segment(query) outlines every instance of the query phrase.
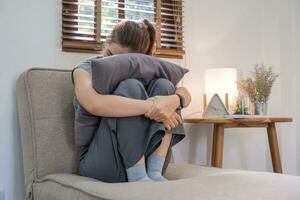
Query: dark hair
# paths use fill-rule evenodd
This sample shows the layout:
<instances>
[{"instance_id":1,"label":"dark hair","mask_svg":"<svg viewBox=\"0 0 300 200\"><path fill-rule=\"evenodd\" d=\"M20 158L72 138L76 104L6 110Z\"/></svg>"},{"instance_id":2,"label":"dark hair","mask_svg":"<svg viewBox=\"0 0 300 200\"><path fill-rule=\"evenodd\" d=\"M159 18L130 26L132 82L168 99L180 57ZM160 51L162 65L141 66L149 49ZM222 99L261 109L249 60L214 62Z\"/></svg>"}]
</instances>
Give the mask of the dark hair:
<instances>
[{"instance_id":1,"label":"dark hair","mask_svg":"<svg viewBox=\"0 0 300 200\"><path fill-rule=\"evenodd\" d=\"M115 26L112 31L111 34L107 40L107 43L116 43L120 45L121 47L128 48L130 53L142 53L150 55L153 55L156 33L156 31L153 25L146 19L145 19L140 22L131 21L127 21L121 22L116 25Z\"/></svg>"}]
</instances>

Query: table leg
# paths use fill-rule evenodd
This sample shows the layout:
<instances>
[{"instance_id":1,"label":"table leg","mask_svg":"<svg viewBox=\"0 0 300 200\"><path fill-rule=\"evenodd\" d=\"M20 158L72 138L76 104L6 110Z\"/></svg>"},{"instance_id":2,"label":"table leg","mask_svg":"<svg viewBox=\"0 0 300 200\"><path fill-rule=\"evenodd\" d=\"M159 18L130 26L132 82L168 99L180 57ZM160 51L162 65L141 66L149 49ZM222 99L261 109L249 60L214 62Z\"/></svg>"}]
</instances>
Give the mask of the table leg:
<instances>
[{"instance_id":1,"label":"table leg","mask_svg":"<svg viewBox=\"0 0 300 200\"><path fill-rule=\"evenodd\" d=\"M278 144L276 129L275 123L269 123L267 128L268 138L270 150L272 161L273 167L273 171L276 173L282 173L282 168L281 164L280 155Z\"/></svg>"},{"instance_id":2,"label":"table leg","mask_svg":"<svg viewBox=\"0 0 300 200\"><path fill-rule=\"evenodd\" d=\"M213 141L213 147L212 162L212 166L220 168L222 167L223 156L223 152L224 136L224 126L220 124L215 124L214 128Z\"/></svg>"},{"instance_id":3,"label":"table leg","mask_svg":"<svg viewBox=\"0 0 300 200\"><path fill-rule=\"evenodd\" d=\"M211 165L211 166L215 166L215 160L216 146L216 140L217 136L216 132L217 130L217 126L218 125L214 124L213 131L213 137L212 150Z\"/></svg>"}]
</instances>

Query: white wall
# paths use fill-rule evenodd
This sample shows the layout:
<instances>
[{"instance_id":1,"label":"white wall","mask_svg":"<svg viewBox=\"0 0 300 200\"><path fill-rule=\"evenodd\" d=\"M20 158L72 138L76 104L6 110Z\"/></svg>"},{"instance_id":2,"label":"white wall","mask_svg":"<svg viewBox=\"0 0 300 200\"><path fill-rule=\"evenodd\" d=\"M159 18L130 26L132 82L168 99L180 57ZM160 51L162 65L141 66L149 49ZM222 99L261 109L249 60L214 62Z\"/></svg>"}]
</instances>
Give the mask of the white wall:
<instances>
[{"instance_id":1,"label":"white wall","mask_svg":"<svg viewBox=\"0 0 300 200\"><path fill-rule=\"evenodd\" d=\"M294 12L293 18L294 26L294 39L295 41L293 46L294 64L294 65L296 69L295 76L294 74L296 81L296 85L299 86L300 84L300 80L298 77L300 73L300 67L299 69L300 63L300 15L300 1L298 0L299 1L295 1L293 6ZM300 173L300 158L299 160L300 154L300 136L299 131L298 131L297 138L297 153L296 155L298 159L297 160L297 171L299 175ZM295 92L297 96L296 98L299 103L300 99L300 89L298 88L297 87ZM295 105L296 110L299 111L300 109L300 104L298 103ZM298 121L300 120L300 111L299 113L298 111L296 116ZM297 126L297 130L298 130L300 130L300 123L297 123L296 128Z\"/></svg>"},{"instance_id":2,"label":"white wall","mask_svg":"<svg viewBox=\"0 0 300 200\"><path fill-rule=\"evenodd\" d=\"M256 63L262 61L262 50L261 46L262 42L262 10L260 1L241 1L237 0L223 1L194 0L185 2L186 8L184 26L185 24L186 58L186 65L192 72L185 78L184 83L190 90L193 95L193 103L190 108L185 113L197 112L202 111L202 96L204 83L204 79L203 75L206 68L223 67L235 67L246 72ZM237 134L241 129L226 130L225 146L224 167L228 167L237 168L241 167L246 169L261 170L266 170L266 156L257 156L257 152L266 152L266 136L259 131L251 134L252 130L243 130L244 134ZM177 152L183 154L176 159L184 162L188 161L206 165L210 161L211 147L211 126L207 126L187 125L188 137L186 144L182 143L180 147L186 150L184 155L179 148ZM254 146L257 151L250 151Z\"/></svg>"},{"instance_id":3,"label":"white wall","mask_svg":"<svg viewBox=\"0 0 300 200\"><path fill-rule=\"evenodd\" d=\"M0 22L1 26L0 37L0 55L1 61L0 84L1 95L0 104L0 182L0 186L5 190L6 200L18 200L23 199L23 177L20 147L20 140L18 128L15 89L15 82L20 73L32 67L40 67L69 68L80 60L88 56L87 54L65 53L61 52L60 42L61 24L61 0L49 0L45 1L33 0L29 0L25 1L21 0L0 0Z\"/></svg>"},{"instance_id":4,"label":"white wall","mask_svg":"<svg viewBox=\"0 0 300 200\"><path fill-rule=\"evenodd\" d=\"M299 11L299 1L290 0L286 1L280 0L258 0L246 1L232 0L222 1L200 0L185 1L185 38L187 51L184 63L192 72L184 79L184 85L188 87L193 95L193 102L190 108L185 111L185 115L195 112L202 111L203 76L205 69L219 67L236 67L245 74L252 70L255 63L263 63L274 66L274 72L281 74L274 86L269 103L269 114L294 117L294 124L278 124L279 143L281 150L283 169L285 173L297 174L296 139L300 128L296 126L297 114L299 107L296 100L297 86L297 74L299 70L296 65L295 54L299 48L295 44L295 40L299 41L299 34L295 34L295 23L299 23L299 17L295 16L296 10ZM272 171L272 167L265 129L227 129L225 135L224 168L239 168L263 171ZM186 125L188 132L188 138L175 148L175 160L179 162L191 162L205 165L210 163L211 147L211 126ZM294 7L297 2L298 10ZM298 140L298 153L299 151L299 138Z\"/></svg>"},{"instance_id":5,"label":"white wall","mask_svg":"<svg viewBox=\"0 0 300 200\"><path fill-rule=\"evenodd\" d=\"M193 104L185 113L200 111L202 103L201 95L203 91L203 73L206 68L219 67L235 67L248 73L256 62L263 62L274 65L276 72L280 73L281 78L275 85L270 102L270 114L285 114L295 117L295 107L299 111L300 107L296 102L296 95L300 100L300 92L296 88L295 82L300 83L296 79L300 69L295 66L300 65L300 60L294 54L299 51L300 37L299 13L300 5L299 0L263 0L250 0L246 1L234 0L219 1L207 0L187 0L185 4L185 33L187 54L185 59L179 62L192 70L183 82L193 94ZM0 188L5 190L6 200L23 200L23 177L19 133L17 122L17 116L15 92L15 82L19 74L30 67L44 67L69 68L89 54L64 53L60 51L61 0L49 0L45 1L31 0L24 1L20 0L0 0L0 22L1 26L0 37L0 54L1 62L0 85L1 92L0 107ZM263 130L226 130L225 144L224 167L229 168L239 168L264 171L271 169L266 136ZM175 160L179 162L189 162L203 164L207 164L210 158L211 140L211 126L186 125L188 135L184 141L175 147ZM296 132L300 130L300 124L296 125L283 125L279 127L280 141L284 170L288 173L296 174L296 140L298 143L298 153L300 149L300 136L296 139ZM300 162L298 158L298 175L300 172ZM293 77L294 82L290 83L290 77ZM287 104L287 110L282 106ZM4 26L6 31L1 31Z\"/></svg>"}]
</instances>

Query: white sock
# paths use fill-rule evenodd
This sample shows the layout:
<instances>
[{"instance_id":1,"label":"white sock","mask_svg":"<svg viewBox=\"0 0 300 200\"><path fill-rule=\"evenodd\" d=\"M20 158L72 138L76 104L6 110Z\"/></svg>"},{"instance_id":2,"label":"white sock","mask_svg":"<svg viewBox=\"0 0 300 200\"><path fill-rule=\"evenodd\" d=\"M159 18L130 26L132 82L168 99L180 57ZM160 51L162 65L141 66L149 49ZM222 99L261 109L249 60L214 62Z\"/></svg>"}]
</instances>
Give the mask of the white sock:
<instances>
[{"instance_id":1,"label":"white sock","mask_svg":"<svg viewBox=\"0 0 300 200\"><path fill-rule=\"evenodd\" d=\"M150 178L155 181L166 181L167 179L162 176L162 169L165 161L165 157L160 156L156 154L153 153L148 157L147 162L147 173Z\"/></svg>"},{"instance_id":2,"label":"white sock","mask_svg":"<svg viewBox=\"0 0 300 200\"><path fill-rule=\"evenodd\" d=\"M152 181L148 176L146 171L145 164L138 164L136 163L135 165L127 169L126 169L128 180L128 182L147 181Z\"/></svg>"}]
</instances>

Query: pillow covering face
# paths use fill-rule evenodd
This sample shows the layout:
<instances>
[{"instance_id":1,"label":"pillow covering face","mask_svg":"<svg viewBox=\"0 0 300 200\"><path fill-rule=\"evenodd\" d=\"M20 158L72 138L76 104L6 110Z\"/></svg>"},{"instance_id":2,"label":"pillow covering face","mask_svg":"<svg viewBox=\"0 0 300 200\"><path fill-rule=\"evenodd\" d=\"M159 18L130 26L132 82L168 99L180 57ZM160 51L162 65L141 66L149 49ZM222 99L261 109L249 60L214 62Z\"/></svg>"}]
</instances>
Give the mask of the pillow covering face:
<instances>
[{"instance_id":1,"label":"pillow covering face","mask_svg":"<svg viewBox=\"0 0 300 200\"><path fill-rule=\"evenodd\" d=\"M154 57L141 54L132 53L128 54L121 54L93 60L92 63L92 84L96 91L102 94L112 94L120 82L129 78L135 78L142 82L145 86L149 84L152 79L160 78L164 78L172 82L176 86L177 84L188 70L177 65ZM90 143L100 124L100 118L89 113L78 103L78 107L75 114L75 146L84 146Z\"/></svg>"},{"instance_id":2,"label":"pillow covering face","mask_svg":"<svg viewBox=\"0 0 300 200\"><path fill-rule=\"evenodd\" d=\"M121 81L125 80L129 78L134 78L140 81L145 86L149 84L151 80L158 78L164 78L172 82L175 87L177 84L188 70L179 66L175 64L155 57L137 53L130 53L128 54L120 54L116 55L93 60L92 63L92 80L93 86L98 93L105 94L109 94L113 92Z\"/></svg>"}]
</instances>

